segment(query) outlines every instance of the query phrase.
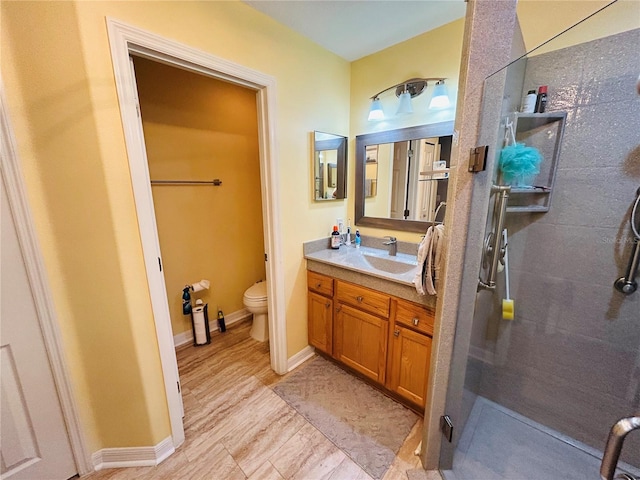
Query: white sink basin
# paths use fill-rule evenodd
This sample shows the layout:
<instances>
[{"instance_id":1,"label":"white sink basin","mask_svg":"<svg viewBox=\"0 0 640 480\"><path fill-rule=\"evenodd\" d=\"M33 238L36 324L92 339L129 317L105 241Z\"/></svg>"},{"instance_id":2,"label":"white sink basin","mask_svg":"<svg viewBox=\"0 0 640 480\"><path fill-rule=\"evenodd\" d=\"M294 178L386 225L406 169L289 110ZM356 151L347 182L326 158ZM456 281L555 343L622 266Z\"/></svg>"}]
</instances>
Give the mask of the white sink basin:
<instances>
[{"instance_id":1,"label":"white sink basin","mask_svg":"<svg viewBox=\"0 0 640 480\"><path fill-rule=\"evenodd\" d=\"M371 267L388 273L399 274L406 273L416 268L417 262L410 263L402 261L393 257L386 258L377 256L368 255L364 254L363 257Z\"/></svg>"},{"instance_id":2,"label":"white sink basin","mask_svg":"<svg viewBox=\"0 0 640 480\"><path fill-rule=\"evenodd\" d=\"M354 271L398 283L413 286L414 277L419 268L416 256L398 252L396 256L390 256L388 250L368 247L355 248L354 246L343 246L338 249L323 249L304 255L307 259Z\"/></svg>"}]
</instances>

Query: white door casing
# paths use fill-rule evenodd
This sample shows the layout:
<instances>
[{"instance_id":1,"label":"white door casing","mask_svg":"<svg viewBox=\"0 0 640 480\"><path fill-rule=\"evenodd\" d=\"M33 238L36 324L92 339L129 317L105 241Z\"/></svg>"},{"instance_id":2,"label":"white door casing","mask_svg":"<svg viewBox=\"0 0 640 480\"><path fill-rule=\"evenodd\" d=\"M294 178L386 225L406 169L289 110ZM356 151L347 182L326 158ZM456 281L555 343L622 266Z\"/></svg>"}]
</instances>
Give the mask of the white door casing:
<instances>
[{"instance_id":1,"label":"white door casing","mask_svg":"<svg viewBox=\"0 0 640 480\"><path fill-rule=\"evenodd\" d=\"M10 480L40 478L65 479L78 473L83 474L92 471L82 435L79 417L64 359L62 345L43 262L33 226L13 133L10 127L3 84L0 78L0 103L1 177L0 182L1 208L0 217L1 231L0 252L1 256L0 297L1 322L0 359L2 394L1 419L2 459L2 478Z\"/></svg>"},{"instance_id":2,"label":"white door casing","mask_svg":"<svg viewBox=\"0 0 640 480\"><path fill-rule=\"evenodd\" d=\"M158 267L159 257L159 243L141 120L138 115L137 90L131 70L130 55L135 55L250 88L256 91L257 104L264 233L268 287L269 329L271 366L276 373L283 374L287 372L286 331L284 292L284 273L282 263L280 234L277 155L274 138L275 126L275 79L271 77L196 49L145 31L108 17L107 24L114 71L129 163L145 263L163 371L174 445L178 447L184 440L180 395L176 387L179 380L166 291L163 278Z\"/></svg>"}]
</instances>

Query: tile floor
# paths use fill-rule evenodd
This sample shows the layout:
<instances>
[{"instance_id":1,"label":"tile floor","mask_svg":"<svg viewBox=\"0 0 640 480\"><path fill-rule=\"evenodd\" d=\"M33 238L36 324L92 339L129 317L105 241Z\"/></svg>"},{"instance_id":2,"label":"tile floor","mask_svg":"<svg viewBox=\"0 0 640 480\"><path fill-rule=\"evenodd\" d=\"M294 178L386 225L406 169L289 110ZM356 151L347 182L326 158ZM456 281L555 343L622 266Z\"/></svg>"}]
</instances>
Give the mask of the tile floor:
<instances>
[{"instance_id":1,"label":"tile floor","mask_svg":"<svg viewBox=\"0 0 640 480\"><path fill-rule=\"evenodd\" d=\"M146 467L101 470L82 478L88 480L211 479L287 480L292 479L367 480L371 478L364 471L314 427L272 391L271 387L283 378L277 375L270 369L268 346L255 341L249 337L250 322L243 322L228 329L225 334L212 335L212 345L180 348L177 353L185 410L184 424L186 441L173 455L156 467ZM423 421L419 418L382 480L407 480L406 471L420 468L420 460L413 453L420 440Z\"/></svg>"},{"instance_id":2,"label":"tile floor","mask_svg":"<svg viewBox=\"0 0 640 480\"><path fill-rule=\"evenodd\" d=\"M600 478L599 473L602 453L579 442L482 397L477 397L455 452L453 470L444 472L444 478L448 480L475 480L482 479L505 480L579 480ZM618 473L628 472L634 475L640 475L640 471L629 465L621 464Z\"/></svg>"}]
</instances>

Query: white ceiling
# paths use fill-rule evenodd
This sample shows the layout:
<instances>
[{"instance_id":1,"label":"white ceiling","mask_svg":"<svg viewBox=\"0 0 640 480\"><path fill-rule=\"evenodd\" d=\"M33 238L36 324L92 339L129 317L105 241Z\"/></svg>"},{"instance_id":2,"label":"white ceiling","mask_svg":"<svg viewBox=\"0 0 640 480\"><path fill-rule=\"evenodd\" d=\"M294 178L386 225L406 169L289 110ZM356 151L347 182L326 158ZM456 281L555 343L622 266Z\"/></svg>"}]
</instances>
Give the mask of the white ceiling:
<instances>
[{"instance_id":1,"label":"white ceiling","mask_svg":"<svg viewBox=\"0 0 640 480\"><path fill-rule=\"evenodd\" d=\"M247 4L307 37L332 52L350 61L356 60L465 16L466 4L464 0L301 0L242 0Z\"/></svg>"}]
</instances>

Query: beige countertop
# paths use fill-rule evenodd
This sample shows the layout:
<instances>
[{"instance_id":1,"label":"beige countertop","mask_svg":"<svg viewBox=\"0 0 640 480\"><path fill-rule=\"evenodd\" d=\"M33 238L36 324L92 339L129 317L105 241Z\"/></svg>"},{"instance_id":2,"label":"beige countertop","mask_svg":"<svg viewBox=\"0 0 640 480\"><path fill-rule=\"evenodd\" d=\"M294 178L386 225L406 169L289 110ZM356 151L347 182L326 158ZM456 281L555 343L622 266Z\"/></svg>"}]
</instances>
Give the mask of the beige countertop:
<instances>
[{"instance_id":1,"label":"beige countertop","mask_svg":"<svg viewBox=\"0 0 640 480\"><path fill-rule=\"evenodd\" d=\"M417 256L409 252L417 251L418 245L399 241L397 256L390 256L386 247L382 246L382 239L366 238L362 247L356 249L354 245L343 245L338 249L329 249L329 242L325 239L305 243L303 247L304 256L307 261L307 269L313 271L364 286L421 304L435 306L436 296L420 295L415 291L414 278L418 271ZM376 268L374 265L384 268ZM379 246L383 248L374 248Z\"/></svg>"}]
</instances>

